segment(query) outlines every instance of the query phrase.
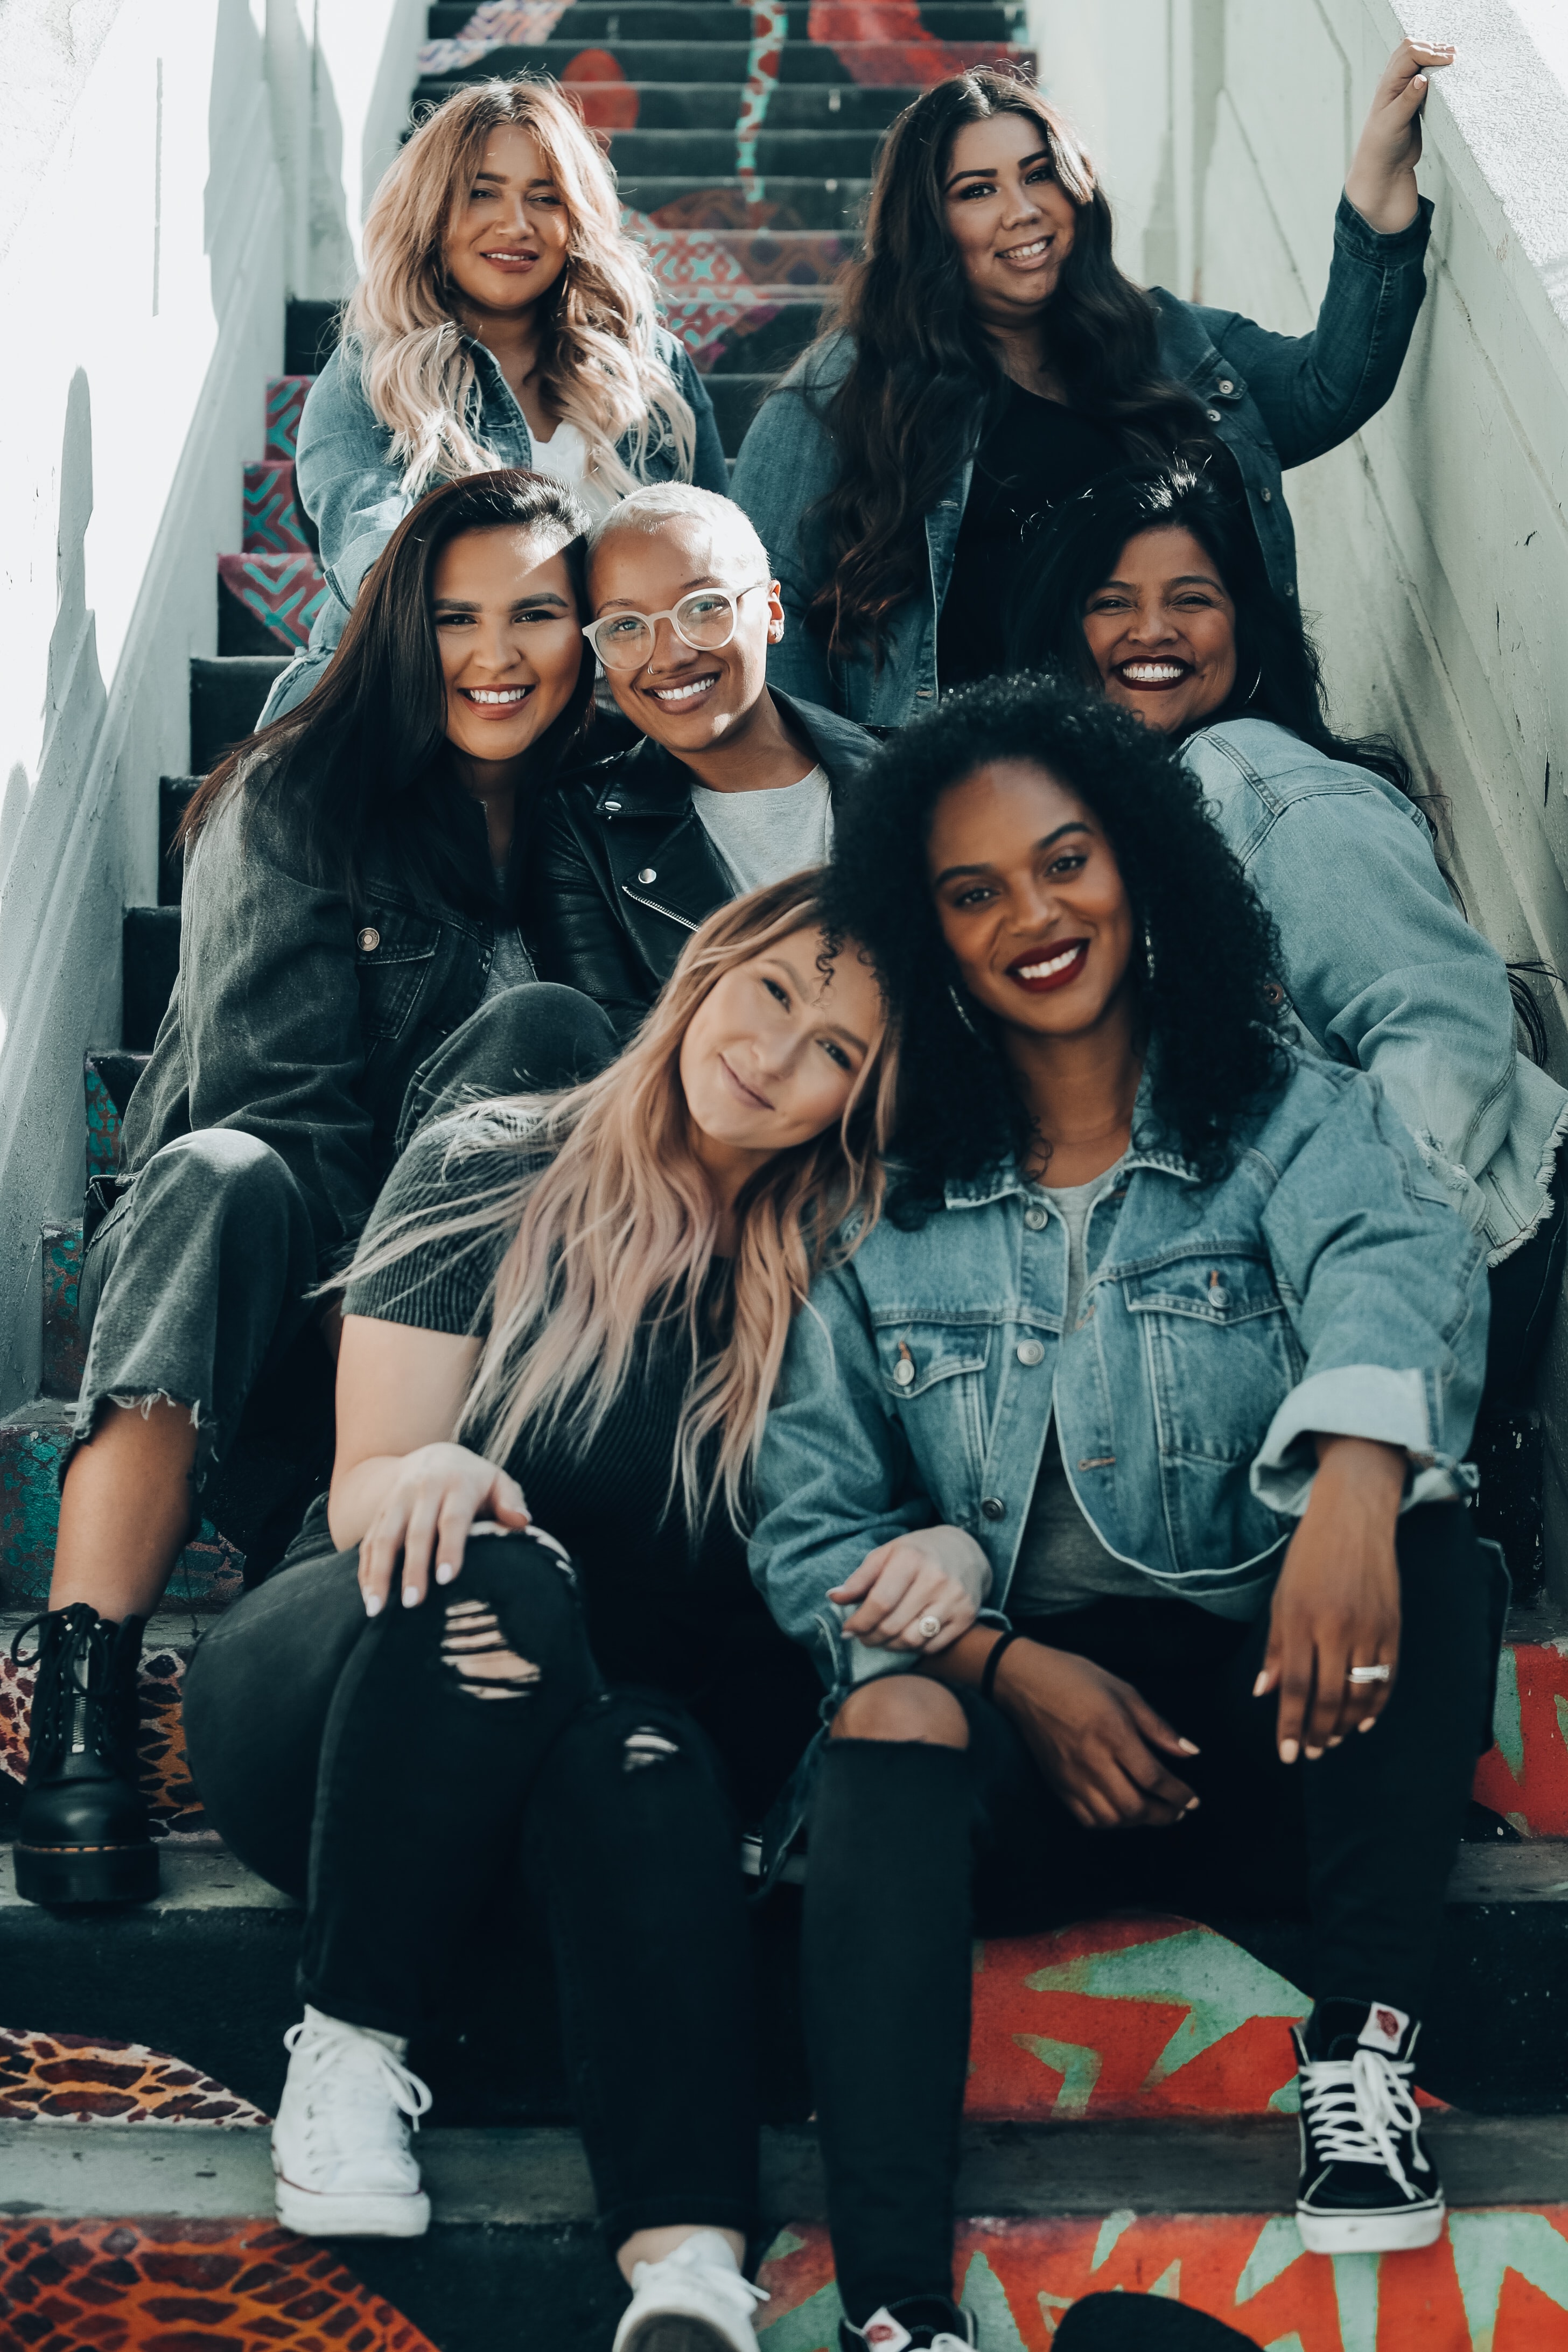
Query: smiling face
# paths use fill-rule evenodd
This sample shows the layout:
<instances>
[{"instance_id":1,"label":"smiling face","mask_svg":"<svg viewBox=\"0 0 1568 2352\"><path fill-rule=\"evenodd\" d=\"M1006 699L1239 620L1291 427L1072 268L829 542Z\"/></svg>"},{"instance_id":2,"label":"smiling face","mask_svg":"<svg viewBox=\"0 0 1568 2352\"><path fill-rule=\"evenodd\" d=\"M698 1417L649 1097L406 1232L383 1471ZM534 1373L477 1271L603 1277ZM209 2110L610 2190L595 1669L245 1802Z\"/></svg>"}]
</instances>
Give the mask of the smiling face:
<instances>
[{"instance_id":1,"label":"smiling face","mask_svg":"<svg viewBox=\"0 0 1568 2352\"><path fill-rule=\"evenodd\" d=\"M733 635L715 652L698 652L678 637L668 618L658 622L650 657L635 671L606 670L614 700L634 725L680 758L706 751L742 730L765 692L767 647L783 635L784 617L777 583L767 581L767 565L752 533L738 516L734 528L716 527L704 516L675 514L661 518L653 529L627 526L611 530L594 551L589 583L595 618L667 612L703 587L739 593Z\"/></svg>"},{"instance_id":2,"label":"smiling face","mask_svg":"<svg viewBox=\"0 0 1568 2352\"><path fill-rule=\"evenodd\" d=\"M816 927L803 928L721 975L702 1001L687 1027L679 1056L679 1076L700 1150L731 1162L742 1156L758 1162L814 1138L840 1120L857 1078L881 1034L884 1017L879 990L870 969L849 946L824 969L825 937Z\"/></svg>"},{"instance_id":3,"label":"smiling face","mask_svg":"<svg viewBox=\"0 0 1568 2352\"><path fill-rule=\"evenodd\" d=\"M1083 618L1083 634L1110 698L1162 732L1185 732L1224 704L1233 691L1237 672L1235 606L1213 560L1191 531L1167 527L1142 532L1123 546L1111 577L1088 599Z\"/></svg>"},{"instance_id":4,"label":"smiling face","mask_svg":"<svg viewBox=\"0 0 1568 2352\"><path fill-rule=\"evenodd\" d=\"M960 254L973 310L985 324L1003 328L1027 325L1054 295L1075 237L1077 208L1054 177L1044 126L1031 113L1006 112L963 127L954 139L942 184L947 226Z\"/></svg>"},{"instance_id":5,"label":"smiling face","mask_svg":"<svg viewBox=\"0 0 1568 2352\"><path fill-rule=\"evenodd\" d=\"M1046 769L1031 762L1007 760L982 767L943 793L935 809L928 846L928 867L942 929L970 995L1010 1028L1040 1036L1080 1036L1127 1013L1131 994L1132 914L1120 870L1102 827L1090 811Z\"/></svg>"},{"instance_id":6,"label":"smiling face","mask_svg":"<svg viewBox=\"0 0 1568 2352\"><path fill-rule=\"evenodd\" d=\"M533 138L518 125L501 125L490 133L474 179L458 190L444 244L443 258L447 277L479 316L514 315L530 308L561 276L566 257L571 226L564 201Z\"/></svg>"},{"instance_id":7,"label":"smiling face","mask_svg":"<svg viewBox=\"0 0 1568 2352\"><path fill-rule=\"evenodd\" d=\"M432 574L433 615L447 692L447 738L477 761L499 762L515 760L538 740L570 701L585 654L572 583L563 557L547 534L505 527L458 534L439 552Z\"/></svg>"}]
</instances>

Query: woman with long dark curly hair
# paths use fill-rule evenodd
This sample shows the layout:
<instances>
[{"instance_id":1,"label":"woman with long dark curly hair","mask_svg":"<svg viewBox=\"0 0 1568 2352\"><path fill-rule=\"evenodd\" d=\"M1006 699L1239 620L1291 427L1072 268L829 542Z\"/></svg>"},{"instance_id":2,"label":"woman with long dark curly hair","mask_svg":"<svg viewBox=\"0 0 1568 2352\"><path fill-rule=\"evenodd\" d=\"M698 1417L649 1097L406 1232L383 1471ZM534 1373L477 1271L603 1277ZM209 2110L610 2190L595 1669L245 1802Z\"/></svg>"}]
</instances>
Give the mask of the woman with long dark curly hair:
<instances>
[{"instance_id":1,"label":"woman with long dark curly hair","mask_svg":"<svg viewBox=\"0 0 1568 2352\"><path fill-rule=\"evenodd\" d=\"M1177 743L1222 833L1270 912L1279 944L1275 971L1298 1041L1311 1051L1373 1071L1415 1139L1425 1163L1486 1246L1491 1276L1487 1405L1510 1409L1526 1400L1562 1282L1565 1211L1554 1169L1568 1118L1568 1094L1516 1046L1516 1010L1542 1024L1526 985L1463 916L1442 873L1407 764L1392 743L1337 736L1326 720L1318 657L1297 606L1273 593L1245 510L1202 468L1109 474L1065 508L1046 537L1020 601L1011 644L1018 667L1052 667L1105 696Z\"/></svg>"},{"instance_id":2,"label":"woman with long dark curly hair","mask_svg":"<svg viewBox=\"0 0 1568 2352\"><path fill-rule=\"evenodd\" d=\"M1271 928L1172 746L1105 703L1048 682L1016 680L963 691L880 753L846 796L826 896L831 919L874 957L899 1033L901 1077L888 1213L795 1324L761 1452L752 1566L781 1623L812 1650L837 1704L810 1794L803 1993L844 2320L842 2344L959 2347L976 2339L951 2298L953 2195L967 2052L971 1935L1052 1924L1118 1903L1310 1910L1316 2004L1295 2037L1304 2148L1298 2218L1314 2251L1391 2250L1430 2243L1445 2210L1412 2095L1414 2048L1475 1757L1487 1743L1500 1604L1461 1497L1486 1338L1485 1259L1369 1077L1295 1054L1274 1025ZM981 1545L991 1568L990 1607L935 1605L917 1582L936 1523Z\"/></svg>"},{"instance_id":3,"label":"woman with long dark curly hair","mask_svg":"<svg viewBox=\"0 0 1568 2352\"><path fill-rule=\"evenodd\" d=\"M828 330L752 422L731 485L770 551L791 625L769 667L784 689L879 728L902 724L951 686L1004 669L1001 643L1026 535L1065 499L1110 466L1202 441L1221 446L1236 464L1276 586L1295 594L1294 542L1280 474L1351 436L1391 395L1419 308L1431 206L1418 198L1415 175L1428 72L1451 61L1451 48L1405 41L1376 91L1336 217L1334 262L1315 332L1295 340L1269 333L1237 314L1140 289L1115 265L1110 211L1091 162L1065 118L1032 87L994 68L977 68L930 89L893 123L878 161L862 257L845 273Z\"/></svg>"}]
</instances>

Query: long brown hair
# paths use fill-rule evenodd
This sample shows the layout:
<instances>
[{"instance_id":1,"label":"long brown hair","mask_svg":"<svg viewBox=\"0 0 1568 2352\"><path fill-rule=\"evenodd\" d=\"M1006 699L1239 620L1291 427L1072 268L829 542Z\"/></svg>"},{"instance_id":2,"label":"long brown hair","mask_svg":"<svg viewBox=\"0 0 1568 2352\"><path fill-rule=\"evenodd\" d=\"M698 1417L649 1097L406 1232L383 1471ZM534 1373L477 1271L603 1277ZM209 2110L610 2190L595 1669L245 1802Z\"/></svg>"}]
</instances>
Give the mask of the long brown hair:
<instances>
[{"instance_id":1,"label":"long brown hair","mask_svg":"<svg viewBox=\"0 0 1568 2352\"><path fill-rule=\"evenodd\" d=\"M381 1268L435 1239L472 1246L498 1226L517 1228L495 1278L491 1327L458 1424L490 1458L505 1461L526 1425L558 1433L585 1456L632 1370L637 1329L650 1316L669 1319L688 1334L692 1361L670 1481L695 1528L712 1507L711 1477L738 1525L793 1315L824 1265L846 1259L879 1218L898 1077L897 1043L885 1027L859 1071L837 1125L768 1160L739 1199L740 1243L730 1271L731 1324L721 1348L712 1352L704 1308L720 1224L710 1186L694 1150L678 1064L691 1017L720 978L793 932L819 924L818 874L805 873L742 897L713 914L691 938L647 1022L620 1058L597 1078L552 1098L516 1097L452 1115L447 1126L454 1168L469 1153L514 1148L518 1176L435 1218L416 1211L356 1261L355 1273ZM858 954L853 940L834 939L837 955Z\"/></svg>"},{"instance_id":2,"label":"long brown hair","mask_svg":"<svg viewBox=\"0 0 1568 2352\"><path fill-rule=\"evenodd\" d=\"M679 476L690 478L695 445L693 413L657 349L658 294L641 251L622 233L616 189L603 154L567 100L550 83L521 78L466 85L428 113L382 180L365 221L365 272L347 308L343 360L357 366L371 408L392 436L392 453L412 494L437 480L491 468L495 458L477 439L478 385L474 362L455 314L461 303L445 273L445 239L455 210L464 202L491 132L513 124L532 138L566 207L571 228L565 268L542 303L538 385L544 405L582 431L590 451L587 479L617 497L637 486L653 449L670 446ZM630 436L631 466L622 462L616 444Z\"/></svg>"},{"instance_id":3,"label":"long brown hair","mask_svg":"<svg viewBox=\"0 0 1568 2352\"><path fill-rule=\"evenodd\" d=\"M1067 120L1030 85L996 68L976 68L933 86L895 120L876 161L863 257L844 273L818 353L844 331L853 339L853 357L842 379L815 396L808 377L793 394L820 402L837 452L837 482L821 505L828 556L809 620L837 655L879 646L891 611L917 591L927 574L925 521L1005 398L1006 381L993 346L971 309L961 257L947 224L942 189L955 138L965 125L1011 112L1037 121L1055 180L1077 209L1074 242L1049 307L1049 355L1071 406L1121 430L1128 457L1156 458L1203 430L1203 411L1188 393L1160 373L1155 304L1115 267L1112 215L1088 155Z\"/></svg>"}]
</instances>

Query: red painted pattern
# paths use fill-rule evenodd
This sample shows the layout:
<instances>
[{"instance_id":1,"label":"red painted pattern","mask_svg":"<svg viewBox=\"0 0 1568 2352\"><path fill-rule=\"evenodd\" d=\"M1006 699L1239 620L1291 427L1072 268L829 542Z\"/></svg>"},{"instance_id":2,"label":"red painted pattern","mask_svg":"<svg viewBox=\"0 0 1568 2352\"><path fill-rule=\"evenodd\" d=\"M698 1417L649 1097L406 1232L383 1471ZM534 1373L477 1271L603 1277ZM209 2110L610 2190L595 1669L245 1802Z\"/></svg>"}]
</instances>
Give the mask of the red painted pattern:
<instances>
[{"instance_id":1,"label":"red painted pattern","mask_svg":"<svg viewBox=\"0 0 1568 2352\"><path fill-rule=\"evenodd\" d=\"M1568 1656L1552 1644L1510 1643L1504 1651L1497 1711L1499 1742L1480 1761L1474 1785L1475 1799L1510 1819L1525 1835L1557 1838L1568 1836Z\"/></svg>"}]
</instances>

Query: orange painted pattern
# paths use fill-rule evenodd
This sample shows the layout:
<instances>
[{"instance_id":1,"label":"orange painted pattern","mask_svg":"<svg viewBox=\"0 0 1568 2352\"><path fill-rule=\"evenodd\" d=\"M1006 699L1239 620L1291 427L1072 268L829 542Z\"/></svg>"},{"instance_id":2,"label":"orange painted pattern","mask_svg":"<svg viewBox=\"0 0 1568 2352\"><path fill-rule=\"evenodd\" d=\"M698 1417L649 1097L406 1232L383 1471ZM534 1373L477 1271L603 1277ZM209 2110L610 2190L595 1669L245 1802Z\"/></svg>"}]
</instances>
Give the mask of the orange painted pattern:
<instances>
[{"instance_id":1,"label":"orange painted pattern","mask_svg":"<svg viewBox=\"0 0 1568 2352\"><path fill-rule=\"evenodd\" d=\"M1554 1644L1521 1643L1506 1644L1501 1658L1496 1715L1497 1744L1481 1759L1474 1785L1475 1799L1508 1818L1522 1833L1536 1837L1568 1837L1568 1657Z\"/></svg>"}]
</instances>

